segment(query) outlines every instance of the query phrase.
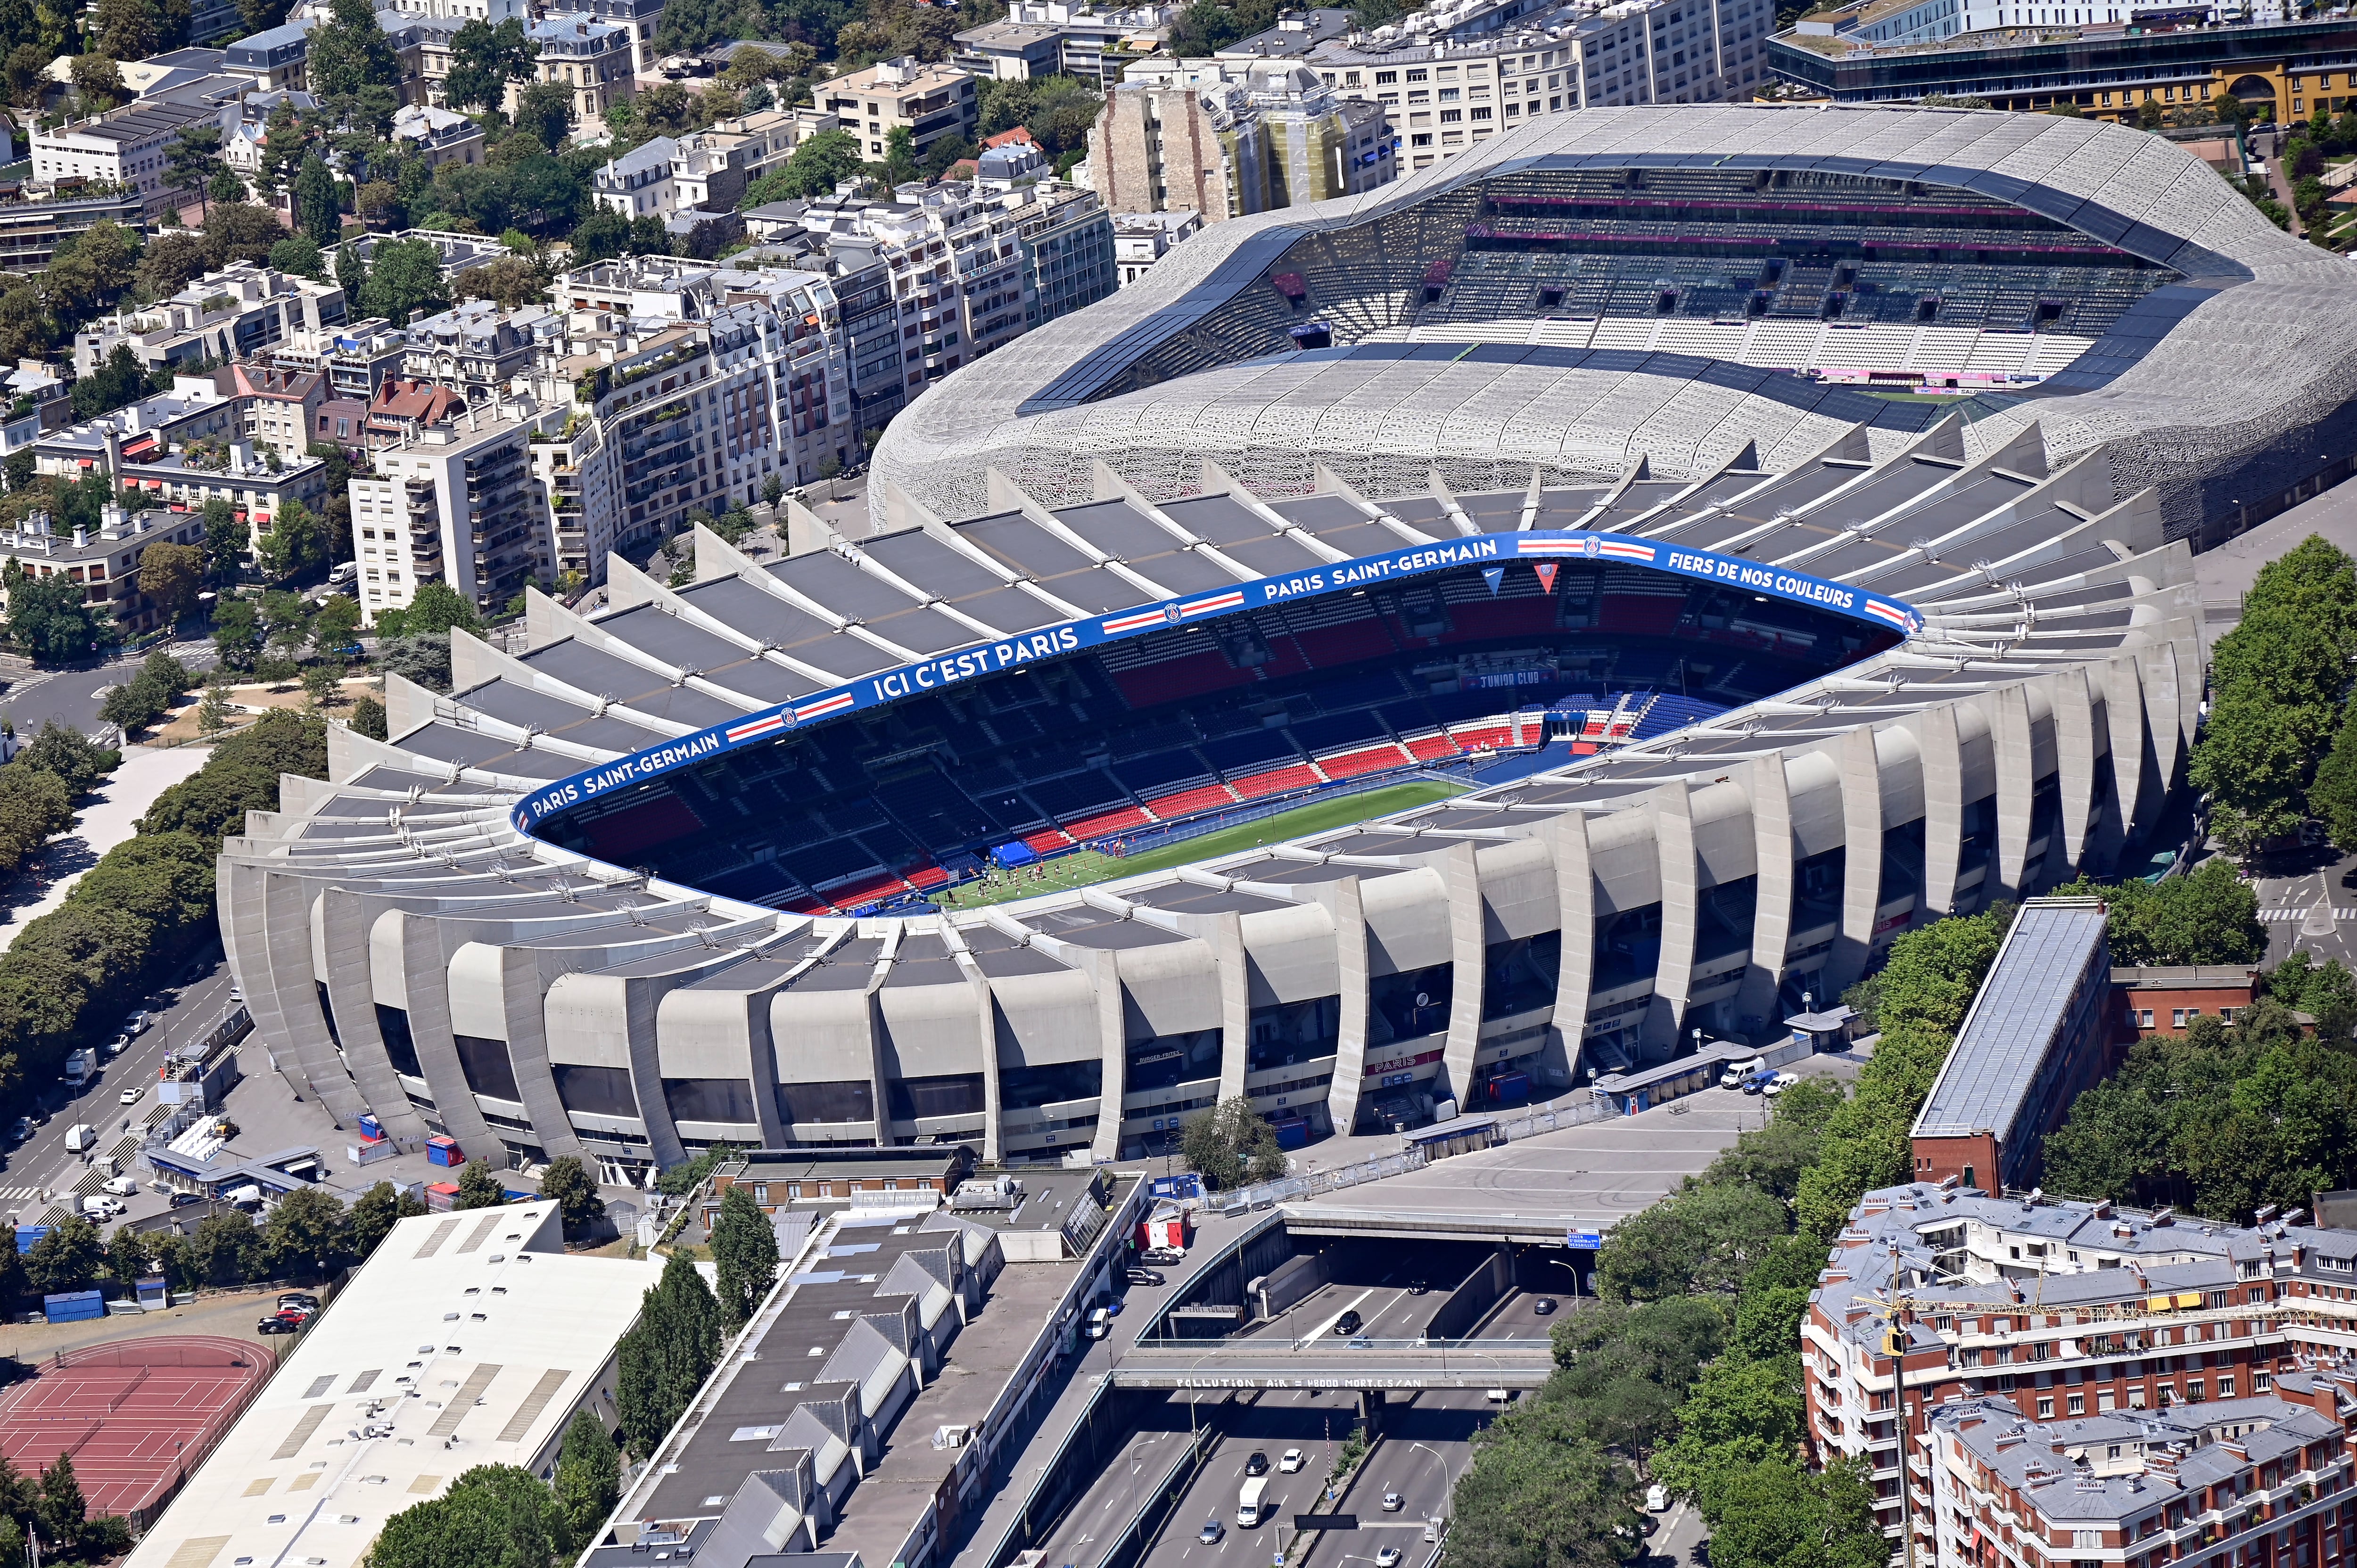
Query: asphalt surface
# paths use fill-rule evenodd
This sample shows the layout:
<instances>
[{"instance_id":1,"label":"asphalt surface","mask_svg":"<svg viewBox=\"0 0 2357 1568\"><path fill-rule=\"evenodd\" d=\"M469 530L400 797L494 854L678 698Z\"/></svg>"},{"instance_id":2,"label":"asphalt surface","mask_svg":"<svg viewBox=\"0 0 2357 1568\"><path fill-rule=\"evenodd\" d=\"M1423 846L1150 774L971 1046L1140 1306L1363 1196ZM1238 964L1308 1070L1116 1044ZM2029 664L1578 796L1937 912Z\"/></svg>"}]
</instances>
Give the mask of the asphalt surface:
<instances>
[{"instance_id":1,"label":"asphalt surface","mask_svg":"<svg viewBox=\"0 0 2357 1568\"><path fill-rule=\"evenodd\" d=\"M1380 1553L1388 1548L1401 1552L1400 1568L1421 1568L1436 1549L1422 1540L1427 1520L1448 1517L1450 1492L1471 1456L1470 1439L1499 1410L1479 1391L1426 1391L1408 1404L1389 1403L1383 1413L1380 1437L1333 1511L1355 1522L1356 1529L1322 1530L1303 1560L1301 1568L1377 1568ZM1396 1510L1383 1507L1387 1495L1402 1499Z\"/></svg>"},{"instance_id":2,"label":"asphalt surface","mask_svg":"<svg viewBox=\"0 0 2357 1568\"><path fill-rule=\"evenodd\" d=\"M1165 1530L1141 1561L1141 1568L1248 1568L1265 1559L1274 1560L1283 1542L1292 1540L1292 1515L1310 1511L1331 1471L1336 1448L1356 1425L1356 1396L1326 1391L1275 1391L1243 1396L1221 1409L1221 1431L1188 1493L1174 1509ZM1251 1454L1265 1453L1268 1461L1266 1498L1274 1506L1274 1517L1250 1530L1236 1524L1237 1503ZM1286 1449L1301 1448L1306 1460L1300 1471L1286 1475L1278 1467ZM1222 1537L1214 1543L1199 1539L1205 1521L1217 1519ZM1045 1560L1087 1568L1079 1559Z\"/></svg>"},{"instance_id":3,"label":"asphalt surface","mask_svg":"<svg viewBox=\"0 0 2357 1568\"><path fill-rule=\"evenodd\" d=\"M102 725L98 712L109 689L132 680L147 654L116 658L96 667L38 671L10 683L0 694L0 710L7 713L20 736L28 736L51 719L94 736ZM168 644L166 650L199 673L210 671L217 660L209 639Z\"/></svg>"},{"instance_id":4,"label":"asphalt surface","mask_svg":"<svg viewBox=\"0 0 2357 1568\"><path fill-rule=\"evenodd\" d=\"M155 1022L119 1056L102 1063L100 1074L78 1094L60 1081L45 1090L40 1100L49 1118L27 1143L9 1150L0 1172L0 1212L33 1215L42 1208L41 1191L63 1191L86 1172L85 1159L64 1147L69 1128L85 1122L100 1131L99 1149L110 1150L123 1133L125 1121L141 1116L153 1103L153 1087L166 1053L175 1045L203 1037L231 1006L229 970L214 952L191 962L181 985L157 993L147 1003ZM160 1213L167 1200L145 1191L130 1201L135 1222L150 1211ZM144 1091L136 1106L121 1103L122 1091L135 1085Z\"/></svg>"}]
</instances>

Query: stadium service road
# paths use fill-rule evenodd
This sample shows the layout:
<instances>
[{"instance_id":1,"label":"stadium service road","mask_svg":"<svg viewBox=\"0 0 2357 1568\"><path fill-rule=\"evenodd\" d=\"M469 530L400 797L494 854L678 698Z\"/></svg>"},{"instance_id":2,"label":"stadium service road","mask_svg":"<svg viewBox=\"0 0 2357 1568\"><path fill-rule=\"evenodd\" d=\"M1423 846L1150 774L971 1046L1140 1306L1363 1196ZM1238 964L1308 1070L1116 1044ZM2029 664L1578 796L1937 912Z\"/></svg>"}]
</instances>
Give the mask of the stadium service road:
<instances>
[{"instance_id":1,"label":"stadium service road","mask_svg":"<svg viewBox=\"0 0 2357 1568\"><path fill-rule=\"evenodd\" d=\"M1318 1197L1318 1204L1383 1212L1563 1214L1606 1224L1643 1208L1676 1188L1685 1176L1702 1172L1745 1131L1759 1127L1774 1106L1771 1100L1714 1088L1637 1115L1595 1122L1436 1162L1418 1170ZM1844 1056L1825 1055L1794 1064L1792 1071L1854 1079L1858 1063Z\"/></svg>"}]
</instances>

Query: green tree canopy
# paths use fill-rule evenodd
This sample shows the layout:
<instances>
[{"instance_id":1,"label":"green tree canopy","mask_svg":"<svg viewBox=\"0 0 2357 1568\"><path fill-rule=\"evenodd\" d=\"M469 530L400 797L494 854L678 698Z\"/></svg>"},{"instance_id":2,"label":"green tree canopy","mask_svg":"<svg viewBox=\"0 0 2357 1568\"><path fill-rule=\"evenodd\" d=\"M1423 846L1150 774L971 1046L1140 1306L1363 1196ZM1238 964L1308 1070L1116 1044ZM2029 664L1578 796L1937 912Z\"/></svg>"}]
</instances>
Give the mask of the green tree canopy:
<instances>
[{"instance_id":1,"label":"green tree canopy","mask_svg":"<svg viewBox=\"0 0 2357 1568\"><path fill-rule=\"evenodd\" d=\"M780 1260L776 1238L770 1220L742 1184L733 1184L723 1190L720 1209L711 1232L711 1251L716 1265L716 1291L724 1330L733 1334L748 1320L775 1283Z\"/></svg>"}]
</instances>

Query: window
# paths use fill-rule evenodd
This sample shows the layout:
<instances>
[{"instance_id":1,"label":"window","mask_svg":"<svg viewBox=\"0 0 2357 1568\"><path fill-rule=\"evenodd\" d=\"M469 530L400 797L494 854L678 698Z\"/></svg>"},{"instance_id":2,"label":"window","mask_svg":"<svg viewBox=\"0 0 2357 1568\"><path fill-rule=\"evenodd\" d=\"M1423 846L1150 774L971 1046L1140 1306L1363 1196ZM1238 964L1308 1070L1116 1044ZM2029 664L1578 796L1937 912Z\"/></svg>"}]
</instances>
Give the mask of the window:
<instances>
[{"instance_id":1,"label":"window","mask_svg":"<svg viewBox=\"0 0 2357 1568\"><path fill-rule=\"evenodd\" d=\"M378 1004L375 1008L379 1029L391 1062L397 1073L420 1079L425 1076L416 1053L406 1009Z\"/></svg>"},{"instance_id":2,"label":"window","mask_svg":"<svg viewBox=\"0 0 2357 1568\"><path fill-rule=\"evenodd\" d=\"M2037 1412L2040 1420L2050 1420L2053 1418L2054 1411L2054 1402L2052 1397L2040 1397L2037 1401Z\"/></svg>"},{"instance_id":3,"label":"window","mask_svg":"<svg viewBox=\"0 0 2357 1568\"><path fill-rule=\"evenodd\" d=\"M633 1118L640 1114L628 1069L564 1063L552 1065L560 1101L569 1112Z\"/></svg>"},{"instance_id":4,"label":"window","mask_svg":"<svg viewBox=\"0 0 2357 1568\"><path fill-rule=\"evenodd\" d=\"M460 1034L454 1036L463 1075L469 1089L476 1094L512 1101L521 1101L521 1096L505 1041Z\"/></svg>"},{"instance_id":5,"label":"window","mask_svg":"<svg viewBox=\"0 0 2357 1568\"><path fill-rule=\"evenodd\" d=\"M776 1090L780 1114L789 1123L871 1121L874 1113L872 1084L865 1079L812 1083L780 1083Z\"/></svg>"},{"instance_id":6,"label":"window","mask_svg":"<svg viewBox=\"0 0 2357 1568\"><path fill-rule=\"evenodd\" d=\"M750 1124L757 1121L751 1086L748 1080L740 1079L663 1079L662 1083L665 1102L676 1121Z\"/></svg>"}]
</instances>

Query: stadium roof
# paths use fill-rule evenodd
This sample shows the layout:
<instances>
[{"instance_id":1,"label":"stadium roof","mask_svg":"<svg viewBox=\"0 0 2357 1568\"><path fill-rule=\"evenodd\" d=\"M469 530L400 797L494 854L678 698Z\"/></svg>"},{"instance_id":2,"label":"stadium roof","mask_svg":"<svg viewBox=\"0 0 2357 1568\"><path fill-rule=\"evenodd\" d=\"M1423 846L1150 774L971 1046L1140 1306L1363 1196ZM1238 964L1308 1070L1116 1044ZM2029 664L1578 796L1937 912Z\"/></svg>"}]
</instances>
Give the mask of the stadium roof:
<instances>
[{"instance_id":1,"label":"stadium roof","mask_svg":"<svg viewBox=\"0 0 2357 1568\"><path fill-rule=\"evenodd\" d=\"M538 1201L401 1220L297 1342L273 1378L128 1560L133 1568L226 1568L238 1563L306 1563L337 1568L361 1563L389 1516L441 1493L459 1473L486 1463L541 1468L577 1409L611 1399L597 1383L662 1263L565 1253L556 1203Z\"/></svg>"},{"instance_id":2,"label":"stadium roof","mask_svg":"<svg viewBox=\"0 0 2357 1568\"><path fill-rule=\"evenodd\" d=\"M2040 213L2184 275L2151 296L2034 403L1992 408L1964 434L1970 456L1996 450L2036 418L2058 463L2106 446L2123 494L2156 484L2173 536L2198 525L2206 484L2245 497L2296 483L2318 465L2304 452L2262 452L2270 442L2333 417L2357 391L2357 371L2337 349L2330 325L2357 295L2348 263L2283 235L2210 167L2168 140L2095 121L1969 111L1710 105L1598 110L1544 118L1373 192L1216 223L1110 300L1024 336L931 391L894 422L876 454L875 473L945 516L978 510L982 471L995 465L1049 503L1085 498L1097 458L1157 496L1185 487L1200 455L1262 490L1301 489L1321 461L1371 492L1396 493L1437 466L1459 488L1489 488L1515 464L1609 478L1643 456L1662 476L1699 478L1752 440L1769 460L1822 441L1824 429L1748 378L1707 374L1675 360L1510 371L1479 360L1350 354L1222 368L1240 354L1203 338L1211 314L1262 283L1300 244L1358 287L1364 319L1337 319L1338 342L1390 324L1433 242L1362 253L1349 248L1352 232L1428 206L1444 233L1454 209L1491 177L1560 169L1794 170L1951 184ZM1183 349L1204 368L1138 391L1111 392L1147 355ZM1873 455L1880 458L1905 443L1905 429L1876 424Z\"/></svg>"}]
</instances>

